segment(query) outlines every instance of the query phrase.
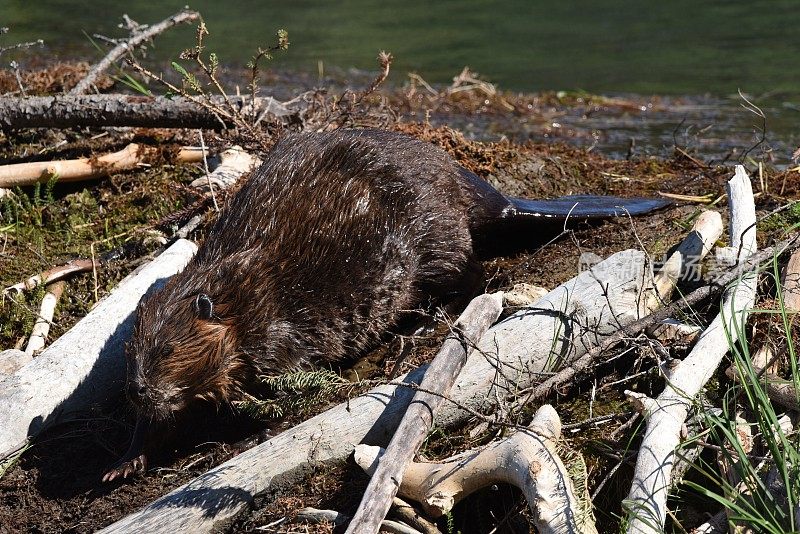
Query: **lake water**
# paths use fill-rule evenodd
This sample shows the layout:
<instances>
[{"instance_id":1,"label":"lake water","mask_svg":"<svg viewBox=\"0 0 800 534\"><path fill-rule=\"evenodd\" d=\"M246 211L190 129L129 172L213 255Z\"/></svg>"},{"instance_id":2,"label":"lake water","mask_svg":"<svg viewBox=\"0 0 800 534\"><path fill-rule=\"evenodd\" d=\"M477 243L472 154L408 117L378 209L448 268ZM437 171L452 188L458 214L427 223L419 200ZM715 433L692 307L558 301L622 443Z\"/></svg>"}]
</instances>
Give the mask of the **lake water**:
<instances>
[{"instance_id":1,"label":"lake water","mask_svg":"<svg viewBox=\"0 0 800 534\"><path fill-rule=\"evenodd\" d=\"M393 81L402 82L409 71L415 71L430 82L447 83L466 64L502 88L521 91L560 89L596 92L683 95L709 95L738 110L737 89L741 89L766 107L777 136L788 146L795 142L792 126L800 116L800 35L800 4L795 0L674 0L667 2L632 0L511 0L506 2L437 0L433 1L302 0L289 2L200 0L189 7L201 11L211 32L207 48L217 52L223 63L245 64L257 45L272 44L277 28L288 30L292 46L275 61L275 66L317 72L320 65L374 69L377 50L388 50L394 54ZM83 32L117 36L124 35L116 26L124 12L140 23L156 23L182 7L182 2L139 0L122 3L94 0L0 0L0 24L12 30L0 38L0 46L40 37L47 42L46 53L56 57L100 57ZM155 54L159 59L169 59L194 42L192 28L173 29L157 39Z\"/></svg>"}]
</instances>

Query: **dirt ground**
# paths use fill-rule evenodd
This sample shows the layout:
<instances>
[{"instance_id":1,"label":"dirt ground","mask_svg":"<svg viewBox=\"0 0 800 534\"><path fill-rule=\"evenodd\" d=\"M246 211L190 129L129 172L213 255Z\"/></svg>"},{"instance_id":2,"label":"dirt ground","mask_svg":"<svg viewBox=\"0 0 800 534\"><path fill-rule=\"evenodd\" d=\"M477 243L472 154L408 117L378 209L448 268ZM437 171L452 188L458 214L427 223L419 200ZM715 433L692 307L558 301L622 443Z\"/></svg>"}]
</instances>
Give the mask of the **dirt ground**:
<instances>
[{"instance_id":1,"label":"dirt ground","mask_svg":"<svg viewBox=\"0 0 800 534\"><path fill-rule=\"evenodd\" d=\"M102 484L99 477L125 450L132 428L126 403L121 398L116 405L102 407L73 423L56 428L41 436L0 478L0 532L90 532L111 523L276 432L341 399L330 398L304 413L266 422L231 413L197 413L166 440L164 448L146 473L129 481ZM157 166L92 183L29 188L18 192L27 202L3 201L0 228L12 221L15 229L1 233L0 284L6 287L42 270L75 257L89 257L93 243L95 255L118 249L123 252L99 271L97 286L90 272L71 279L55 319L55 336L65 332L100 298L126 274L150 256L177 221L185 219L188 207L207 211L202 195L187 185L202 172L197 166ZM635 157L628 160L612 159L594 151L558 143L482 143L466 139L459 131L411 120L422 103L399 91L386 96L399 111L399 119L386 125L444 147L463 164L509 195L538 199L576 193L651 197L666 193L709 198L725 215L724 184L732 169L728 166L710 165L681 150L669 158ZM484 261L487 291L505 289L522 282L552 288L576 275L579 255L590 251L603 257L626 248L645 248L655 259L680 240L703 205L696 201L677 201L672 207L635 219L622 218L576 228L556 241L542 246L549 236L535 235L517 251ZM118 149L132 140L161 146L188 141L187 134L152 130L127 130L110 134L82 129L53 132L29 131L0 134L0 163L76 157ZM261 502L231 528L245 533L291 515L304 505L353 513L367 480L353 464L324 467L287 493ZM472 499L440 524L444 532L527 532L524 501L510 488L498 487ZM759 214L764 215L798 197L800 172L763 167L761 180L755 179ZM29 332L37 300L35 291L21 300L4 300L0 309L0 349L16 346ZM588 459L590 488L607 476L611 463L601 451L609 428L585 431L574 439ZM397 362L397 344L393 340L342 371L345 376L385 377ZM619 497L625 493L626 468L622 468L596 501L600 525L612 529L617 523ZM585 419L587 392L580 386L570 395L551 399L567 424ZM428 458L442 457L476 443L466 431L461 435L433 436L425 446ZM429 359L438 347L441 330L416 341L405 356L399 370L406 371ZM760 239L770 241L800 218L790 209L766 220ZM622 390L632 388L629 383L609 390L604 401L595 405L595 415L624 411ZM454 99L448 112L463 115L479 112L475 104ZM622 360L611 377L629 373L636 357Z\"/></svg>"}]
</instances>

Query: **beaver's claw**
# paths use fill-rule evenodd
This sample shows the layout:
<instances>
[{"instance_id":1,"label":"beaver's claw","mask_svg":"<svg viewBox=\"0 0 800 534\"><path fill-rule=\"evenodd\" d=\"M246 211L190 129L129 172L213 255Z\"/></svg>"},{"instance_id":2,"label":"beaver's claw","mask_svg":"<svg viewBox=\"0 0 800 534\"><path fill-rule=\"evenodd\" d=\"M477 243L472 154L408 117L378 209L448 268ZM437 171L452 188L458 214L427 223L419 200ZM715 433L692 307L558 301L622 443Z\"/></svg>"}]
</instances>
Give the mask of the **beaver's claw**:
<instances>
[{"instance_id":1,"label":"beaver's claw","mask_svg":"<svg viewBox=\"0 0 800 534\"><path fill-rule=\"evenodd\" d=\"M134 474L145 471L147 466L147 459L145 454L141 454L129 460L122 459L102 477L103 482L109 482L119 478L125 479Z\"/></svg>"}]
</instances>

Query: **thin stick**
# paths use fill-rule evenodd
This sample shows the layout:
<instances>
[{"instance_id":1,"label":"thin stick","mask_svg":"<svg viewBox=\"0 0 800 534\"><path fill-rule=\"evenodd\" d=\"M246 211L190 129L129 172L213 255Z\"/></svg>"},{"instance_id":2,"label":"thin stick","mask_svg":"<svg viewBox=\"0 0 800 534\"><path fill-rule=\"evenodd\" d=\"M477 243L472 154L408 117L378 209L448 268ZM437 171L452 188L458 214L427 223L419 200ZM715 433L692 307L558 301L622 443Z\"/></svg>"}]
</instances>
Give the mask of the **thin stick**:
<instances>
[{"instance_id":1,"label":"thin stick","mask_svg":"<svg viewBox=\"0 0 800 534\"><path fill-rule=\"evenodd\" d=\"M51 285L43 297L38 316L35 322L27 345L25 351L26 355L30 358L45 346L54 314L56 306L65 288L65 281L60 281Z\"/></svg>"},{"instance_id":2,"label":"thin stick","mask_svg":"<svg viewBox=\"0 0 800 534\"><path fill-rule=\"evenodd\" d=\"M121 42L115 47L99 62L91 69L84 79L83 79L68 93L73 96L88 93L97 78L104 72L117 60L125 54L161 33L174 26L181 23L197 20L201 17L197 11L183 10L174 15L157 24L151 26L140 33L137 33L130 38Z\"/></svg>"},{"instance_id":3,"label":"thin stick","mask_svg":"<svg viewBox=\"0 0 800 534\"><path fill-rule=\"evenodd\" d=\"M48 284L64 279L73 274L77 273L86 272L93 269L95 263L90 259L76 259L59 266L53 267L39 274L32 276L25 280L4 289L3 293L6 294L34 289L43 283Z\"/></svg>"},{"instance_id":4,"label":"thin stick","mask_svg":"<svg viewBox=\"0 0 800 534\"><path fill-rule=\"evenodd\" d=\"M94 302L97 303L99 299L98 294L98 287L97 264L95 252L95 244L93 241L90 245L92 268L93 281L94 289Z\"/></svg>"},{"instance_id":5,"label":"thin stick","mask_svg":"<svg viewBox=\"0 0 800 534\"><path fill-rule=\"evenodd\" d=\"M203 154L203 162L205 174L210 192L215 211L219 212L219 207L216 198L213 185L210 174L206 153L206 149L202 130L198 130L199 132L199 137L201 146L201 150Z\"/></svg>"}]
</instances>

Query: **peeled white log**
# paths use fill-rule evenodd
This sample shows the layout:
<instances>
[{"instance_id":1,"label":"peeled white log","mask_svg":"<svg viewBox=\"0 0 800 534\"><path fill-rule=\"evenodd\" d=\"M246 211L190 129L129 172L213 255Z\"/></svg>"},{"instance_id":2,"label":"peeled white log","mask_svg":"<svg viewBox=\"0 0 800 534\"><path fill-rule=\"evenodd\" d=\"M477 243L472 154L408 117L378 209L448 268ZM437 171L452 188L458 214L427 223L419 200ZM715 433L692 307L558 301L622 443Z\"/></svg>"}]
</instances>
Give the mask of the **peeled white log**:
<instances>
[{"instance_id":1,"label":"peeled white log","mask_svg":"<svg viewBox=\"0 0 800 534\"><path fill-rule=\"evenodd\" d=\"M480 489L496 483L508 483L519 488L525 496L531 511L536 532L551 534L597 533L591 514L582 511L567 470L557 453L557 443L561 435L561 423L557 413L550 405L542 405L536 413L528 430L521 430L506 438L477 449L472 449L440 462L414 462L407 466L397 493L420 503L426 513L432 517L439 517L450 512L455 504ZM360 445L355 449L355 462L373 477L384 452L380 447Z\"/></svg>"},{"instance_id":2,"label":"peeled white log","mask_svg":"<svg viewBox=\"0 0 800 534\"><path fill-rule=\"evenodd\" d=\"M234 146L222 152L219 156L219 165L208 175L194 180L190 185L208 190L209 181L214 187L224 189L229 187L236 183L239 178L245 173L250 171L262 162L259 158L250 154L238 146Z\"/></svg>"},{"instance_id":3,"label":"peeled white log","mask_svg":"<svg viewBox=\"0 0 800 534\"><path fill-rule=\"evenodd\" d=\"M670 486L675 450L680 444L680 433L693 400L716 370L721 360L728 351L729 344L735 342L745 325L748 311L754 304L757 276L754 272L746 273L724 294L720 313L702 334L690 354L674 369L664 390L658 397L645 402L648 414L645 435L639 451L631 489L626 503L628 518L628 533L662 533L666 516L667 492ZM737 166L735 174L727 185L731 219L730 230L732 246L739 264L756 251L756 215L750 179L742 166Z\"/></svg>"},{"instance_id":4,"label":"peeled white log","mask_svg":"<svg viewBox=\"0 0 800 534\"><path fill-rule=\"evenodd\" d=\"M68 420L71 414L82 411L122 391L125 375L124 344L132 331L136 306L143 295L151 288L158 285L183 268L196 251L196 245L189 241L179 240L157 258L128 276L84 318L37 357L0 382L0 460L26 444L28 440L52 424Z\"/></svg>"},{"instance_id":5,"label":"peeled white log","mask_svg":"<svg viewBox=\"0 0 800 534\"><path fill-rule=\"evenodd\" d=\"M49 286L42 300L38 316L33 327L32 332L25 350L26 355L32 359L34 355L44 347L47 339L57 303L63 292L65 285L65 281L59 281Z\"/></svg>"},{"instance_id":6,"label":"peeled white log","mask_svg":"<svg viewBox=\"0 0 800 534\"><path fill-rule=\"evenodd\" d=\"M659 307L663 301L668 300L682 276L686 276L689 269L694 269L699 273L700 262L705 257L722 234L723 226L720 214L714 211L704 211L696 219L690 232L669 256L655 277L655 290L648 304L649 309L653 310Z\"/></svg>"},{"instance_id":7,"label":"peeled white log","mask_svg":"<svg viewBox=\"0 0 800 534\"><path fill-rule=\"evenodd\" d=\"M358 443L386 446L414 393L412 389L389 384L379 387L308 420L241 454L155 501L143 509L107 527L103 532L159 532L171 534L177 529L199 533L222 529L258 495L274 487L300 479L320 463L344 461ZM520 310L490 329L482 338L477 350L473 350L451 393L453 400L486 413L494 407L497 398L491 388L499 388L501 396L539 381L543 370L557 364L560 359L583 354L588 346L640 317L644 290L651 290L652 279L645 254L639 251L627 250L616 254L550 292L531 307ZM439 425L458 425L469 419L470 414L446 402L436 419ZM419 383L428 367L424 366L399 380Z\"/></svg>"},{"instance_id":8,"label":"peeled white log","mask_svg":"<svg viewBox=\"0 0 800 534\"><path fill-rule=\"evenodd\" d=\"M156 161L164 156L158 148L132 143L121 150L94 158L81 158L77 159L10 164L0 166L0 187L8 188L18 186L31 185L37 183L45 183L55 177L59 183L73 182L103 177L115 172L133 169L141 164ZM204 151L191 147L182 147L174 157L174 161L188 163L202 161Z\"/></svg>"}]
</instances>

